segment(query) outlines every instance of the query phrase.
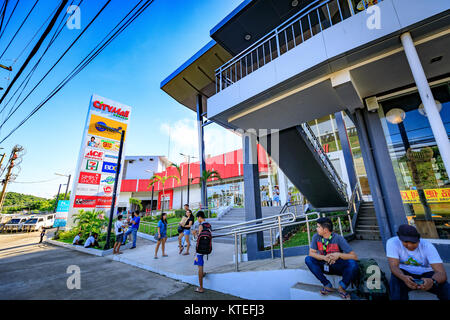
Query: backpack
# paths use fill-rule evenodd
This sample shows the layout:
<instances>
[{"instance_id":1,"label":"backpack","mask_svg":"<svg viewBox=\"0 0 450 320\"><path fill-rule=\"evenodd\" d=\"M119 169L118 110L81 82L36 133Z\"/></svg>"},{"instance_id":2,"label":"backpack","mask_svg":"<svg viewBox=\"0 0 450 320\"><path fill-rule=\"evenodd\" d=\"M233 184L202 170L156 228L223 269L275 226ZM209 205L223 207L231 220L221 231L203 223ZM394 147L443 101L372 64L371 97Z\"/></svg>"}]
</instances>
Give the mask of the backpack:
<instances>
[{"instance_id":1,"label":"backpack","mask_svg":"<svg viewBox=\"0 0 450 320\"><path fill-rule=\"evenodd\" d=\"M211 225L206 222L201 224L203 228L197 239L196 252L199 254L207 255L211 253L212 251L212 242Z\"/></svg>"},{"instance_id":2,"label":"backpack","mask_svg":"<svg viewBox=\"0 0 450 320\"><path fill-rule=\"evenodd\" d=\"M359 277L357 285L357 292L359 297L369 300L389 300L389 285L385 274L378 265L378 263L373 259L361 259L358 261L359 271ZM379 277L377 277L378 271L379 273Z\"/></svg>"}]
</instances>

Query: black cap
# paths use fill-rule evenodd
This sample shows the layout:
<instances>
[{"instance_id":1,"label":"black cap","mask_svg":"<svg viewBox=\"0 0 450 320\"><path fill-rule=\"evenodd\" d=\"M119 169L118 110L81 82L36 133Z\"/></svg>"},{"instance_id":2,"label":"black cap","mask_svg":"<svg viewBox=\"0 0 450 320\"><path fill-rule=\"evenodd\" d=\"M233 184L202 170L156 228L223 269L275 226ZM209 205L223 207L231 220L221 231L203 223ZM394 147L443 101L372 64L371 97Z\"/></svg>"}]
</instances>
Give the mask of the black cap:
<instances>
[{"instance_id":1,"label":"black cap","mask_svg":"<svg viewBox=\"0 0 450 320\"><path fill-rule=\"evenodd\" d=\"M416 229L416 228L407 224L402 224L404 225L400 225L397 234L400 240L406 242L411 242L416 243L420 241L420 235Z\"/></svg>"}]
</instances>

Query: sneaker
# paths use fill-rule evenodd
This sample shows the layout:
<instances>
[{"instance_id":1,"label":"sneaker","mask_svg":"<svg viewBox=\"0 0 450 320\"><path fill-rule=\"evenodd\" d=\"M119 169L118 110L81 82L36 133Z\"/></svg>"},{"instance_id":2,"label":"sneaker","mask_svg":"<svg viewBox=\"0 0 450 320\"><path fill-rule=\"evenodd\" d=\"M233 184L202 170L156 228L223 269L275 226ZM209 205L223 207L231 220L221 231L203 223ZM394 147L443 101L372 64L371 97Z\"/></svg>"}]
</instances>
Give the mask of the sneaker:
<instances>
[{"instance_id":1,"label":"sneaker","mask_svg":"<svg viewBox=\"0 0 450 320\"><path fill-rule=\"evenodd\" d=\"M130 249L132 249L136 248L135 245L134 247L130 247Z\"/></svg>"}]
</instances>

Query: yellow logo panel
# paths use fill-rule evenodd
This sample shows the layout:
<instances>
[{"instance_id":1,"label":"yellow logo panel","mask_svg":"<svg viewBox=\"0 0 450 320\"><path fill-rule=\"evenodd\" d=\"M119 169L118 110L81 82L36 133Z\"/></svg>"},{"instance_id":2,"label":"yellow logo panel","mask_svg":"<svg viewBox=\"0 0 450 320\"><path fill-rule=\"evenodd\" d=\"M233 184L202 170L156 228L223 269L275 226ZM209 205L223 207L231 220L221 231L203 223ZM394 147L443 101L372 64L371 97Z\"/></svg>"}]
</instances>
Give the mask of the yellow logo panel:
<instances>
[{"instance_id":1,"label":"yellow logo panel","mask_svg":"<svg viewBox=\"0 0 450 320\"><path fill-rule=\"evenodd\" d=\"M100 136L106 138L117 140L120 140L121 135L120 132L122 130L127 130L127 124L106 118L93 114L92 113L91 117L88 130L88 134ZM119 132L115 132L101 127L101 125L105 125L111 128L115 129L119 129Z\"/></svg>"}]
</instances>

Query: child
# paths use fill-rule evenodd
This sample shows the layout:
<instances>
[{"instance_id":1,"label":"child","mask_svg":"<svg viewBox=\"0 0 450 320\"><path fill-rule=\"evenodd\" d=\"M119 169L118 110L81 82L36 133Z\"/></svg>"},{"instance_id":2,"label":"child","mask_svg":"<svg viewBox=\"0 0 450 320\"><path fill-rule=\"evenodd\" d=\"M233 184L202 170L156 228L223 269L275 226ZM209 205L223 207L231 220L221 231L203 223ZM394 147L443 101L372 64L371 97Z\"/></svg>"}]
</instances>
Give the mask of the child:
<instances>
[{"instance_id":1,"label":"child","mask_svg":"<svg viewBox=\"0 0 450 320\"><path fill-rule=\"evenodd\" d=\"M98 240L98 234L96 233L94 233L87 239L85 244L84 247L87 248L95 247L99 247Z\"/></svg>"},{"instance_id":2,"label":"child","mask_svg":"<svg viewBox=\"0 0 450 320\"><path fill-rule=\"evenodd\" d=\"M206 275L207 274L203 272L204 261L203 256L205 255L196 253L196 257L193 264L198 266L198 268L199 288L194 289L198 293L202 293L204 292L203 285L203 279ZM198 231L198 235L203 231L205 221L205 215L203 211L198 211L197 215L196 215L199 225ZM207 225L210 227L207 223L205 225Z\"/></svg>"}]
</instances>

